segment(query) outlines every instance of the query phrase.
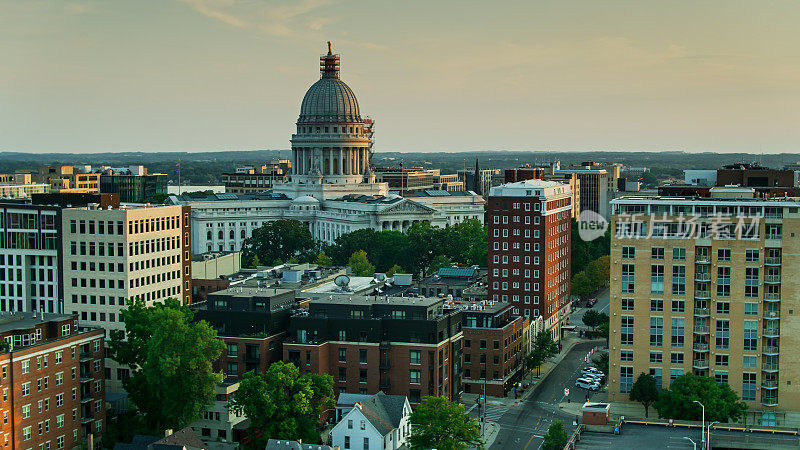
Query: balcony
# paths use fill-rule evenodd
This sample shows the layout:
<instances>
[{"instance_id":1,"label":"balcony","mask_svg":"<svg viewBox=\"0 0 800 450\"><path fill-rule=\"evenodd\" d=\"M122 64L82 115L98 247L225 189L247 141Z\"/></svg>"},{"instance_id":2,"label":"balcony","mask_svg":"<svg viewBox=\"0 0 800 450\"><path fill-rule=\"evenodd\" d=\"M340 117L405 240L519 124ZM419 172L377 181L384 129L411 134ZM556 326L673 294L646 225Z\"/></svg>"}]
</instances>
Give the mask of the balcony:
<instances>
[{"instance_id":1,"label":"balcony","mask_svg":"<svg viewBox=\"0 0 800 450\"><path fill-rule=\"evenodd\" d=\"M693 345L693 350L697 352L708 352L709 350L709 344L699 342L695 342Z\"/></svg>"},{"instance_id":2,"label":"balcony","mask_svg":"<svg viewBox=\"0 0 800 450\"><path fill-rule=\"evenodd\" d=\"M81 352L79 356L79 361L82 362L87 362L92 360L93 356L92 352Z\"/></svg>"},{"instance_id":3,"label":"balcony","mask_svg":"<svg viewBox=\"0 0 800 450\"><path fill-rule=\"evenodd\" d=\"M767 302L780 302L780 293L765 293L764 296L764 301Z\"/></svg>"},{"instance_id":4,"label":"balcony","mask_svg":"<svg viewBox=\"0 0 800 450\"><path fill-rule=\"evenodd\" d=\"M702 282L707 282L711 281L711 275L708 273L696 273L695 276L695 281Z\"/></svg>"},{"instance_id":5,"label":"balcony","mask_svg":"<svg viewBox=\"0 0 800 450\"><path fill-rule=\"evenodd\" d=\"M85 415L81 417L81 423L84 424L91 423L94 419L92 415Z\"/></svg>"},{"instance_id":6,"label":"balcony","mask_svg":"<svg viewBox=\"0 0 800 450\"><path fill-rule=\"evenodd\" d=\"M782 234L766 234L765 236L765 240L781 240L782 238Z\"/></svg>"},{"instance_id":7,"label":"balcony","mask_svg":"<svg viewBox=\"0 0 800 450\"><path fill-rule=\"evenodd\" d=\"M780 337L780 329L777 327L765 327L762 332L762 336L764 337L771 338L775 338Z\"/></svg>"},{"instance_id":8,"label":"balcony","mask_svg":"<svg viewBox=\"0 0 800 450\"><path fill-rule=\"evenodd\" d=\"M773 356L779 355L779 347L777 346L768 346L764 345L763 347L762 345L762 352L764 355L768 355Z\"/></svg>"},{"instance_id":9,"label":"balcony","mask_svg":"<svg viewBox=\"0 0 800 450\"><path fill-rule=\"evenodd\" d=\"M245 356L245 362L256 363L260 362L260 355L257 353L247 353Z\"/></svg>"},{"instance_id":10,"label":"balcony","mask_svg":"<svg viewBox=\"0 0 800 450\"><path fill-rule=\"evenodd\" d=\"M709 264L711 263L711 259L709 255L696 255L695 258L695 262L701 264Z\"/></svg>"},{"instance_id":11,"label":"balcony","mask_svg":"<svg viewBox=\"0 0 800 450\"><path fill-rule=\"evenodd\" d=\"M693 362L693 368L701 370L704 370L709 368L709 364L708 359L695 359Z\"/></svg>"},{"instance_id":12,"label":"balcony","mask_svg":"<svg viewBox=\"0 0 800 450\"><path fill-rule=\"evenodd\" d=\"M778 387L778 381L776 380L763 380L761 386L762 388L767 389L777 389Z\"/></svg>"},{"instance_id":13,"label":"balcony","mask_svg":"<svg viewBox=\"0 0 800 450\"><path fill-rule=\"evenodd\" d=\"M94 399L93 395L90 393L82 392L81 395L80 401L82 404L89 403Z\"/></svg>"},{"instance_id":14,"label":"balcony","mask_svg":"<svg viewBox=\"0 0 800 450\"><path fill-rule=\"evenodd\" d=\"M93 375L90 373L86 373L82 372L80 375L80 382L83 383L87 383L93 381L94 379Z\"/></svg>"},{"instance_id":15,"label":"balcony","mask_svg":"<svg viewBox=\"0 0 800 450\"><path fill-rule=\"evenodd\" d=\"M710 293L710 291L706 290L695 290L694 297L696 299L707 300L711 298Z\"/></svg>"},{"instance_id":16,"label":"balcony","mask_svg":"<svg viewBox=\"0 0 800 450\"><path fill-rule=\"evenodd\" d=\"M762 371L769 372L777 372L778 370L778 363L764 362L762 364Z\"/></svg>"},{"instance_id":17,"label":"balcony","mask_svg":"<svg viewBox=\"0 0 800 450\"><path fill-rule=\"evenodd\" d=\"M776 396L762 396L761 405L763 406L767 406L771 407L778 406L778 397Z\"/></svg>"},{"instance_id":18,"label":"balcony","mask_svg":"<svg viewBox=\"0 0 800 450\"><path fill-rule=\"evenodd\" d=\"M710 334L710 330L708 326L702 325L696 325L694 328L694 333L697 334Z\"/></svg>"},{"instance_id":19,"label":"balcony","mask_svg":"<svg viewBox=\"0 0 800 450\"><path fill-rule=\"evenodd\" d=\"M707 317L711 314L708 308L694 308L694 316L701 317Z\"/></svg>"},{"instance_id":20,"label":"balcony","mask_svg":"<svg viewBox=\"0 0 800 450\"><path fill-rule=\"evenodd\" d=\"M779 257L766 257L765 260L765 265L781 265L781 257L777 256Z\"/></svg>"},{"instance_id":21,"label":"balcony","mask_svg":"<svg viewBox=\"0 0 800 450\"><path fill-rule=\"evenodd\" d=\"M780 317L778 313L772 312L770 313L765 313L763 318L765 319L763 320L775 321L780 320ZM774 322L772 322L773 324L774 326Z\"/></svg>"},{"instance_id":22,"label":"balcony","mask_svg":"<svg viewBox=\"0 0 800 450\"><path fill-rule=\"evenodd\" d=\"M765 275L764 280L765 283L775 284L779 284L781 282L781 278L780 275Z\"/></svg>"}]
</instances>

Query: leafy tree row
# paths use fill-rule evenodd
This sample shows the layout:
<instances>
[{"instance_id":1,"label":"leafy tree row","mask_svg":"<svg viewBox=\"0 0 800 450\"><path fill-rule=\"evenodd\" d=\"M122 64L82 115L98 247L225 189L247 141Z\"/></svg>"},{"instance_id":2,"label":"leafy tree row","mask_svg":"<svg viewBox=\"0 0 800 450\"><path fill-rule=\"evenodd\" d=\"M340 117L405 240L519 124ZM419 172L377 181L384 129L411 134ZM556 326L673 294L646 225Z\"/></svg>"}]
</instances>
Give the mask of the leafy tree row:
<instances>
[{"instance_id":1,"label":"leafy tree row","mask_svg":"<svg viewBox=\"0 0 800 450\"><path fill-rule=\"evenodd\" d=\"M577 273L572 277L571 284L571 294L583 298L587 297L593 292L602 286L608 283L610 275L610 259L609 255L604 255L592 261L587 265L585 270Z\"/></svg>"},{"instance_id":2,"label":"leafy tree row","mask_svg":"<svg viewBox=\"0 0 800 450\"><path fill-rule=\"evenodd\" d=\"M719 383L710 377L687 374L677 378L670 385L669 389L659 391L654 377L645 373L641 373L633 385L629 394L630 400L641 403L645 409L645 417L649 415L649 407L654 406L661 418L698 421L702 419L702 407L694 402L699 400L705 407L705 417L707 421L729 422L739 420L747 410L747 405L741 401L727 383Z\"/></svg>"},{"instance_id":3,"label":"leafy tree row","mask_svg":"<svg viewBox=\"0 0 800 450\"><path fill-rule=\"evenodd\" d=\"M610 229L604 235L596 239L589 241L585 241L580 238L577 220L573 218L571 225L571 269L573 276L578 273L587 270L589 263L598 259L603 256L610 254Z\"/></svg>"},{"instance_id":4,"label":"leafy tree row","mask_svg":"<svg viewBox=\"0 0 800 450\"><path fill-rule=\"evenodd\" d=\"M552 337L551 333L545 329L537 333L534 337L532 344L531 352L526 357L524 362L527 369L531 371L531 377L533 368L537 369L537 375L538 375L541 364L558 354L558 346Z\"/></svg>"},{"instance_id":5,"label":"leafy tree row","mask_svg":"<svg viewBox=\"0 0 800 450\"><path fill-rule=\"evenodd\" d=\"M254 267L258 264L273 264L290 261L313 262L323 265L356 266L354 272L361 274L369 270L381 272L395 272L403 269L412 273L426 275L440 268L454 264L487 266L488 240L486 227L477 220L471 219L447 228L434 227L427 223L413 224L405 234L398 231L378 231L371 229L361 229L338 237L332 244L326 245L315 240L305 225L296 220L286 219L266 223L242 243L242 261L245 266Z\"/></svg>"}]
</instances>

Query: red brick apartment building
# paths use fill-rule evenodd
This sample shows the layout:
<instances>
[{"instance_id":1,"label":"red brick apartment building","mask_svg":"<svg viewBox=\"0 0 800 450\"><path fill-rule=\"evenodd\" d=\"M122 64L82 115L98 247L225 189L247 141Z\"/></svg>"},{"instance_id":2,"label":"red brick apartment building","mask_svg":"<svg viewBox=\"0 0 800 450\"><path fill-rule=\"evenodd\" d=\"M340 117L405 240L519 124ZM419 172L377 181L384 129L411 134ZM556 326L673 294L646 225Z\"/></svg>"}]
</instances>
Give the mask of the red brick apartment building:
<instances>
[{"instance_id":1,"label":"red brick apartment building","mask_svg":"<svg viewBox=\"0 0 800 450\"><path fill-rule=\"evenodd\" d=\"M324 298L311 300L308 310L299 312L291 318L289 336L283 346L284 360L295 364L304 372L329 374L333 377L336 393L357 393L371 395L381 391L387 394L408 396L411 403L419 403L423 396L443 396L458 402L461 393L462 315L461 310L445 310L442 298L367 297L335 294Z\"/></svg>"},{"instance_id":2,"label":"red brick apartment building","mask_svg":"<svg viewBox=\"0 0 800 450\"><path fill-rule=\"evenodd\" d=\"M105 428L104 347L105 330L78 328L77 315L44 314L35 317L30 313L0 316L0 339L9 346L0 355L0 388L2 392L0 432L0 447L12 449L61 449L78 447L86 443L91 434L98 440Z\"/></svg>"},{"instance_id":3,"label":"red brick apartment building","mask_svg":"<svg viewBox=\"0 0 800 450\"><path fill-rule=\"evenodd\" d=\"M485 381L487 396L504 397L513 391L514 386L524 375L524 357L530 352L530 321L528 317L514 315L512 305L489 301L467 302L446 302L445 309L457 309L462 311L463 336L463 375L464 393L482 393Z\"/></svg>"},{"instance_id":4,"label":"red brick apartment building","mask_svg":"<svg viewBox=\"0 0 800 450\"><path fill-rule=\"evenodd\" d=\"M506 184L492 188L488 200L489 280L488 299L512 305L514 315L538 317L542 315L546 329L551 330L555 339L560 339L560 325L562 318L568 314L570 305L570 260L571 198L569 185L535 179Z\"/></svg>"}]
</instances>

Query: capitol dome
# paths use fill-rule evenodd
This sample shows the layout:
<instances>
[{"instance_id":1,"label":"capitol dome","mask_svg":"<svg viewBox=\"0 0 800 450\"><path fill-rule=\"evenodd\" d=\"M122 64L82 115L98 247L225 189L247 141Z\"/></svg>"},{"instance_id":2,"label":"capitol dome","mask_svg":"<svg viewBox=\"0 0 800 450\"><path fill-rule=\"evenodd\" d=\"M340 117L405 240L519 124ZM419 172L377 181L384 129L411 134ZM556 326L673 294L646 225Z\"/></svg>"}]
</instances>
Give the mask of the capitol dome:
<instances>
[{"instance_id":1,"label":"capitol dome","mask_svg":"<svg viewBox=\"0 0 800 450\"><path fill-rule=\"evenodd\" d=\"M331 52L329 47L329 53L321 58L321 78L308 89L302 101L298 123L328 123L361 122L358 103L354 93L346 83L339 79L339 57Z\"/></svg>"}]
</instances>

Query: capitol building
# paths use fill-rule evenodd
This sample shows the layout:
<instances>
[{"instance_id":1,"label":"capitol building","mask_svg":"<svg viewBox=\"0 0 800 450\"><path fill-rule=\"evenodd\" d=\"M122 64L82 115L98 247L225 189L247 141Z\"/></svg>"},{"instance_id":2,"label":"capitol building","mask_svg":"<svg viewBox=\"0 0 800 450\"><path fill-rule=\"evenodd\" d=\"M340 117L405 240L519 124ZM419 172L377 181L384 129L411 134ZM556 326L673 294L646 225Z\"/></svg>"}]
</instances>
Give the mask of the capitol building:
<instances>
[{"instance_id":1,"label":"capitol building","mask_svg":"<svg viewBox=\"0 0 800 450\"><path fill-rule=\"evenodd\" d=\"M192 246L193 253L240 250L243 240L265 222L281 219L295 219L305 224L315 238L330 243L341 235L363 228L406 231L413 223L428 222L435 226L446 227L470 218L483 222L485 200L473 191L448 191L432 190L417 192L404 197L390 192L387 184L377 182L372 167L374 121L362 116L354 92L340 77L340 56L332 53L329 42L328 53L320 57L320 78L307 91L302 101L295 131L291 138L291 173L288 181L274 186L271 191L254 194L219 194L203 196L171 196L169 203L191 206Z\"/></svg>"}]
</instances>

